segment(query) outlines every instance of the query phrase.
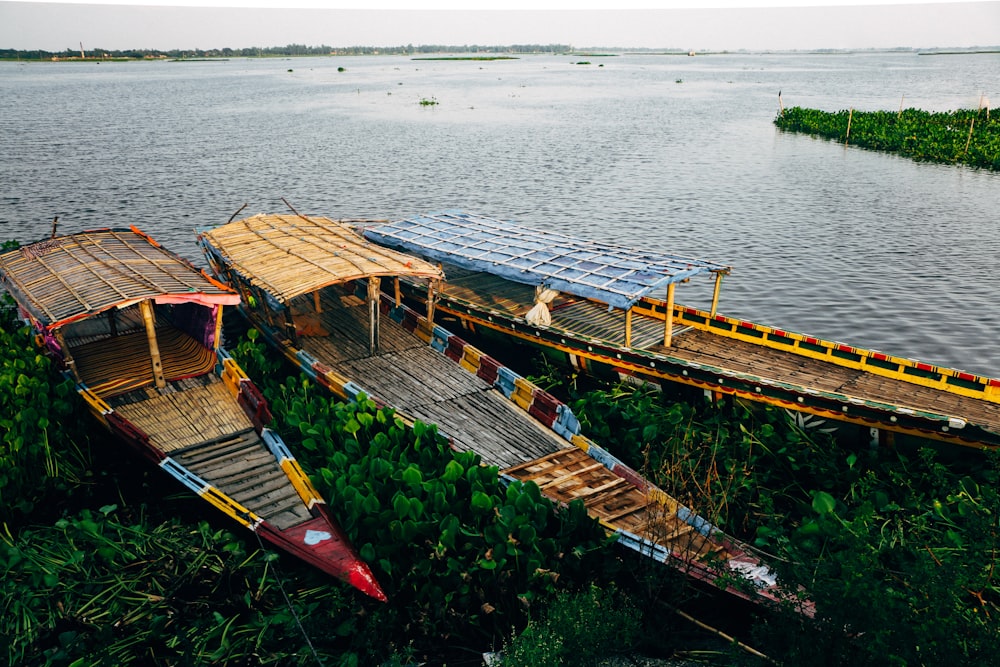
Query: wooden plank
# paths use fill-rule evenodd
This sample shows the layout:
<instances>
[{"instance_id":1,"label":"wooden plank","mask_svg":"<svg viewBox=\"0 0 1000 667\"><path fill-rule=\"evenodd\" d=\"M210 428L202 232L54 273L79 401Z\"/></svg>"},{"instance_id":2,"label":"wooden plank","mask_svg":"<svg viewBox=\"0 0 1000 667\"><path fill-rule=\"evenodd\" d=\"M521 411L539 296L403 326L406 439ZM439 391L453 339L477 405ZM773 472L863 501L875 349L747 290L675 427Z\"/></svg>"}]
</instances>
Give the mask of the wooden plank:
<instances>
[{"instance_id":1,"label":"wooden plank","mask_svg":"<svg viewBox=\"0 0 1000 667\"><path fill-rule=\"evenodd\" d=\"M517 477L516 473L529 467L534 466L539 464L570 453L577 452L587 455L575 447L571 449L560 450L552 452L538 459L527 461L503 470L502 472Z\"/></svg>"}]
</instances>

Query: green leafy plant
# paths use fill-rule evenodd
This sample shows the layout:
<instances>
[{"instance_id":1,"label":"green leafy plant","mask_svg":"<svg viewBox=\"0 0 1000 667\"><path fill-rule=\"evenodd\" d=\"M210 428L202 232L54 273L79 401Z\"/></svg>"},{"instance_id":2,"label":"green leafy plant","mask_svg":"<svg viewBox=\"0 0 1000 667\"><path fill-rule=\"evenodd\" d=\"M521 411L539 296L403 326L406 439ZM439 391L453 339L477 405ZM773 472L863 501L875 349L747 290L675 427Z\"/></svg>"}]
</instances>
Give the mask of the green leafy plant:
<instances>
[{"instance_id":1,"label":"green leafy plant","mask_svg":"<svg viewBox=\"0 0 1000 667\"><path fill-rule=\"evenodd\" d=\"M74 482L79 482L88 464L89 452L87 434L80 424L84 418L75 412L81 408L74 394L73 384L58 375L51 360L34 343L30 328L19 321L9 295L0 296L0 515L7 522L28 515L38 506L61 494L70 493Z\"/></svg>"},{"instance_id":2,"label":"green leafy plant","mask_svg":"<svg viewBox=\"0 0 1000 667\"><path fill-rule=\"evenodd\" d=\"M590 586L579 592L562 591L543 609L537 620L530 621L524 630L504 643L502 663L504 667L523 667L596 664L612 655L629 653L637 644L640 636L642 615L639 609L626 594L612 586L605 588Z\"/></svg>"},{"instance_id":3,"label":"green leafy plant","mask_svg":"<svg viewBox=\"0 0 1000 667\"><path fill-rule=\"evenodd\" d=\"M995 170L1000 169L1000 122L995 116L991 118L987 110L962 110L934 113L913 109L902 109L898 112L842 110L837 112L828 112L796 106L782 110L774 120L775 125L782 130L811 134L865 148L896 153L916 160L967 165Z\"/></svg>"}]
</instances>

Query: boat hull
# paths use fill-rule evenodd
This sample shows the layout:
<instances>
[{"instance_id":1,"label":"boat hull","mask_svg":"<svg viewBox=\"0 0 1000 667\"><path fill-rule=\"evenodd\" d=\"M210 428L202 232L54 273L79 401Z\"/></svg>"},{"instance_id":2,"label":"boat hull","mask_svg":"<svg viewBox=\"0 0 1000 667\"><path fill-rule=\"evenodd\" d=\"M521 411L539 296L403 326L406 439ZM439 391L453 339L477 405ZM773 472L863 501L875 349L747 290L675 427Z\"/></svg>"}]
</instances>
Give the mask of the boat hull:
<instances>
[{"instance_id":1,"label":"boat hull","mask_svg":"<svg viewBox=\"0 0 1000 667\"><path fill-rule=\"evenodd\" d=\"M117 438L140 456L159 468L230 519L254 532L264 542L347 583L373 598L385 602L387 598L367 565L356 552L323 499L313 486L278 434L266 427L271 418L267 404L255 386L224 349L220 348L217 374L221 388L211 394L219 401L204 410L220 419L236 410L245 415L246 422L232 432L203 443L191 444L167 452L162 444L162 436L148 433L141 426L154 430L147 411L147 419L130 418L124 415L134 404L117 409L98 396L85 384L77 384L77 390L95 418ZM162 411L151 421L163 421ZM177 417L169 426L177 428Z\"/></svg>"},{"instance_id":2,"label":"boat hull","mask_svg":"<svg viewBox=\"0 0 1000 667\"><path fill-rule=\"evenodd\" d=\"M892 445L910 438L922 442L935 441L975 448L1000 448L1000 381L933 366L684 307L675 309L675 326L727 347L743 346L750 351L763 351L771 357L795 357L791 364L825 364L831 372L852 371L854 376L880 378L900 384L905 375L903 390L930 395L925 403L936 406L934 394L950 398L951 405L936 409L923 407L908 401L913 395L885 400L870 392L848 392L782 378L782 373L761 374L752 363L744 362L739 370L719 359L712 363L686 358L683 348L640 349L555 326L546 327L532 326L522 317L450 294L447 285L435 305L439 318L493 344L531 346L566 368L605 379L647 382L670 387L684 386L696 388L714 398L728 396L814 415L857 427L850 435ZM425 298L422 286L410 284L404 288L411 304L422 305ZM663 303L646 299L645 311L663 313ZM675 346L682 344L683 332L675 340Z\"/></svg>"}]
</instances>

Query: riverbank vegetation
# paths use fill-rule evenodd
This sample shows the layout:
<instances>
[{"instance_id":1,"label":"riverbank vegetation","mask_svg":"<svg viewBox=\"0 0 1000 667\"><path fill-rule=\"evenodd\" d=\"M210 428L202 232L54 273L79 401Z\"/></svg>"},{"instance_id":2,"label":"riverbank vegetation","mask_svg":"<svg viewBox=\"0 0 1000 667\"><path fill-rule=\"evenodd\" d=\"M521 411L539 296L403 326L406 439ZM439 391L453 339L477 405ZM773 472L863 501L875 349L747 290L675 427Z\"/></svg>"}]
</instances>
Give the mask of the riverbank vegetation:
<instances>
[{"instance_id":1,"label":"riverbank vegetation","mask_svg":"<svg viewBox=\"0 0 1000 667\"><path fill-rule=\"evenodd\" d=\"M916 160L953 164L960 164L1000 171L1000 119L987 108L934 113L913 109L901 109L897 112L843 110L835 112L796 107L781 110L773 122L782 130L804 133L859 147L893 153Z\"/></svg>"},{"instance_id":2,"label":"riverbank vegetation","mask_svg":"<svg viewBox=\"0 0 1000 667\"><path fill-rule=\"evenodd\" d=\"M336 665L481 664L481 653L503 651L505 665L585 665L619 652L666 656L688 653L717 664L971 665L988 663L1000 648L1000 593L994 572L1000 541L997 455L932 449L896 450L835 441L832 424L771 408L758 411L734 402L690 402L634 385L591 386L539 362L536 380L571 403L587 433L730 534L755 544L792 591L803 591L816 604L815 620L787 610L742 609L693 587L681 574L614 546L581 506L553 507L532 483L506 485L473 454L452 451L433 425L409 424L365 398L349 405L335 402L303 375L293 374L250 333L232 351L268 396L279 430L389 594L389 604L377 603L307 566L269 551L248 532L206 512L203 503L131 457L105 433L89 428L70 391L7 308L0 329L0 419L8 435L0 445L0 592L0 635L8 640L1 660L24 665ZM766 660L731 643L710 643L675 611L680 607L705 617L770 656Z\"/></svg>"}]
</instances>

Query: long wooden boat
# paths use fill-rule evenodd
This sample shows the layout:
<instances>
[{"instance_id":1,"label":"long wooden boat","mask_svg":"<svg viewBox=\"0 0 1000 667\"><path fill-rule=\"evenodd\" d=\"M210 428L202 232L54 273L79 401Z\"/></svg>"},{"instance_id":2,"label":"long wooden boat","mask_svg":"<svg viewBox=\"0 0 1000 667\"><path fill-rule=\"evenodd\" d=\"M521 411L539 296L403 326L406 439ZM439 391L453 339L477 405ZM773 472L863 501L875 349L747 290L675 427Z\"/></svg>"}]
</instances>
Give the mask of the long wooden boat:
<instances>
[{"instance_id":1,"label":"long wooden boat","mask_svg":"<svg viewBox=\"0 0 1000 667\"><path fill-rule=\"evenodd\" d=\"M885 444L913 439L939 441L977 448L1000 447L1000 380L807 336L716 313L722 277L730 272L728 265L580 239L563 234L536 230L481 215L459 211L447 211L363 227L363 233L370 241L442 264L448 279L430 295L440 319L472 332L539 347L557 361L605 377L698 387L714 398L729 395L838 421L841 431ZM709 311L674 303L675 287L700 274L716 278ZM403 285L407 295L427 303L424 287L413 280Z\"/></svg>"},{"instance_id":2,"label":"long wooden boat","mask_svg":"<svg viewBox=\"0 0 1000 667\"><path fill-rule=\"evenodd\" d=\"M223 306L238 304L240 295L135 229L102 229L55 237L0 255L0 280L19 306L21 315L34 327L41 342L58 361L95 418L121 440L228 517L256 533L263 540L383 601L387 599L370 571L348 542L330 511L277 433L266 427L272 415L257 388L219 344Z\"/></svg>"},{"instance_id":3,"label":"long wooden boat","mask_svg":"<svg viewBox=\"0 0 1000 667\"><path fill-rule=\"evenodd\" d=\"M721 583L729 593L757 602L775 601L781 596L774 575L746 546L729 539L705 520L658 489L580 433L580 424L568 406L474 347L401 303L401 279L421 279L436 285L442 275L439 267L367 242L350 226L357 222L296 215L258 215L199 232L199 241L216 276L238 289L242 295L241 310L270 343L310 377L342 399L355 399L361 392L407 419L436 424L457 450L477 452L485 465L496 466L504 479L534 481L544 494L558 503L581 499L594 517L624 545L681 570L698 580ZM379 289L391 279L390 295Z\"/></svg>"}]
</instances>

